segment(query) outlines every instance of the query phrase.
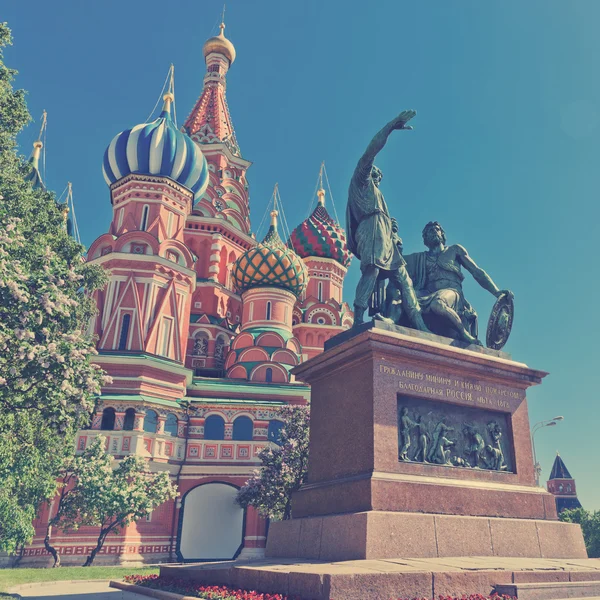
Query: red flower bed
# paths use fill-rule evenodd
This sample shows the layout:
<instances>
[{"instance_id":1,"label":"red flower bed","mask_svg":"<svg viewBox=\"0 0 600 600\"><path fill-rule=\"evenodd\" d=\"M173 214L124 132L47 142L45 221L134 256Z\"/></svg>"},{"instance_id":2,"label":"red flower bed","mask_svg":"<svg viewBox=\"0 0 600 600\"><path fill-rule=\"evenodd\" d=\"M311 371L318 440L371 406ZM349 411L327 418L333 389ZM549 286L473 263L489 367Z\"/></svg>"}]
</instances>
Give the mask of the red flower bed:
<instances>
[{"instance_id":1,"label":"red flower bed","mask_svg":"<svg viewBox=\"0 0 600 600\"><path fill-rule=\"evenodd\" d=\"M161 577L157 575L149 575L145 576L137 575L124 576L124 582L132 584L184 595L193 596L203 599L212 600L301 600L300 598L279 594L273 594L261 593L254 591L236 590L222 586L206 586L186 580L171 578Z\"/></svg>"},{"instance_id":2,"label":"red flower bed","mask_svg":"<svg viewBox=\"0 0 600 600\"><path fill-rule=\"evenodd\" d=\"M224 586L205 586L186 580L162 577L155 575L132 575L123 577L125 582L132 584L184 595L193 596L203 599L212 600L302 600L301 598L278 594L261 593L254 591L248 591L239 589L235 590ZM464 595L460 597L439 596L437 600L517 600L508 596L472 594L468 596ZM410 600L405 598L399 597L391 600ZM414 598L411 600L430 600L427 598Z\"/></svg>"}]
</instances>

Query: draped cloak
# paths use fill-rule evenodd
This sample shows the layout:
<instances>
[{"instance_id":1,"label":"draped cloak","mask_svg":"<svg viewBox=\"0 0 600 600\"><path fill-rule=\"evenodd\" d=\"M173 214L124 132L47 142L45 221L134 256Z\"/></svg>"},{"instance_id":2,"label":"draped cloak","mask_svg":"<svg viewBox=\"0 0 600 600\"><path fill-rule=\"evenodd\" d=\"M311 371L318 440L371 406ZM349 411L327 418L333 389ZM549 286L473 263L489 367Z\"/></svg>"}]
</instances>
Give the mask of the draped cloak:
<instances>
[{"instance_id":1,"label":"draped cloak","mask_svg":"<svg viewBox=\"0 0 600 600\"><path fill-rule=\"evenodd\" d=\"M383 195L373 181L370 175L372 164L363 166L359 163L350 182L346 215L346 231L349 249L361 262L361 270L372 265L387 271L395 271L405 264L392 235L392 227L391 218Z\"/></svg>"}]
</instances>

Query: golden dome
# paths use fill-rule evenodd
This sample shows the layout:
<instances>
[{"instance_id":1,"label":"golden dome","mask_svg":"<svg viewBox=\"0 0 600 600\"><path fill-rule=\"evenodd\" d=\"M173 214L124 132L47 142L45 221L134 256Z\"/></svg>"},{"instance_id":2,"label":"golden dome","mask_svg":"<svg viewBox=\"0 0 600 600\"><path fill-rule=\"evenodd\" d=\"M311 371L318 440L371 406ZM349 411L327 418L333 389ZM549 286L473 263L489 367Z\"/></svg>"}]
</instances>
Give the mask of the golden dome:
<instances>
[{"instance_id":1,"label":"golden dome","mask_svg":"<svg viewBox=\"0 0 600 600\"><path fill-rule=\"evenodd\" d=\"M222 54L229 60L230 65L234 62L236 55L235 47L233 45L224 35L225 24L221 22L219 35L209 38L205 43L203 47L203 54L206 59L208 54L215 52Z\"/></svg>"}]
</instances>

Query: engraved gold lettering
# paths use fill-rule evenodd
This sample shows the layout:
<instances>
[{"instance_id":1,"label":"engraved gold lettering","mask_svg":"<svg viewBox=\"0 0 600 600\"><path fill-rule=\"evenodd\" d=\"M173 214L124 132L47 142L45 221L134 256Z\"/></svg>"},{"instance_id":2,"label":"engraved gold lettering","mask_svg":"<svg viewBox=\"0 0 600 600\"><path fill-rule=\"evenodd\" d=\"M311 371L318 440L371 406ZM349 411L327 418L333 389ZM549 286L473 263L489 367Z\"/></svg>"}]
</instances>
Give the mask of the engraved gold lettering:
<instances>
[{"instance_id":1,"label":"engraved gold lettering","mask_svg":"<svg viewBox=\"0 0 600 600\"><path fill-rule=\"evenodd\" d=\"M497 387L493 385L484 385L466 380L456 379L409 369L403 369L392 366L379 364L379 372L385 375L409 380L425 382L433 385L422 385L399 381L399 388L424 394L445 397L497 408L510 409L510 402L499 398L507 398L519 400L524 399L524 392Z\"/></svg>"},{"instance_id":2,"label":"engraved gold lettering","mask_svg":"<svg viewBox=\"0 0 600 600\"><path fill-rule=\"evenodd\" d=\"M429 386L424 386L419 384L407 383L400 380L399 385L399 389L407 390L423 394L427 394L440 396L444 396L444 390L442 389Z\"/></svg>"},{"instance_id":3,"label":"engraved gold lettering","mask_svg":"<svg viewBox=\"0 0 600 600\"><path fill-rule=\"evenodd\" d=\"M451 384L451 380L449 378L428 374L425 375L425 380L429 382L445 385L449 385Z\"/></svg>"}]
</instances>

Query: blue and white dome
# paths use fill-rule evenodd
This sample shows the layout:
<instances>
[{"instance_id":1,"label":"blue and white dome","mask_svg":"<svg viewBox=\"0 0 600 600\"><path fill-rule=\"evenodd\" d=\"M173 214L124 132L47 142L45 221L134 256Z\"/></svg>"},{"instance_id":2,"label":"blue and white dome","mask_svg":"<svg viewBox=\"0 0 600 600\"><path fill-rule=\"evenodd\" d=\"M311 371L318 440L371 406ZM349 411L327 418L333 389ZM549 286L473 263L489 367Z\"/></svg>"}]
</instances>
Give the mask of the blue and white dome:
<instances>
[{"instance_id":1,"label":"blue and white dome","mask_svg":"<svg viewBox=\"0 0 600 600\"><path fill-rule=\"evenodd\" d=\"M121 132L114 137L104 154L103 167L103 175L108 185L131 173L169 177L192 191L195 199L199 198L205 191L209 181L209 174L206 160L200 148L185 134L176 129L170 115L170 105L174 96L170 93L164 95L165 103L161 115L154 121L137 125L130 129Z\"/></svg>"}]
</instances>

